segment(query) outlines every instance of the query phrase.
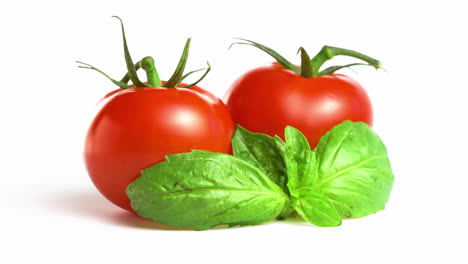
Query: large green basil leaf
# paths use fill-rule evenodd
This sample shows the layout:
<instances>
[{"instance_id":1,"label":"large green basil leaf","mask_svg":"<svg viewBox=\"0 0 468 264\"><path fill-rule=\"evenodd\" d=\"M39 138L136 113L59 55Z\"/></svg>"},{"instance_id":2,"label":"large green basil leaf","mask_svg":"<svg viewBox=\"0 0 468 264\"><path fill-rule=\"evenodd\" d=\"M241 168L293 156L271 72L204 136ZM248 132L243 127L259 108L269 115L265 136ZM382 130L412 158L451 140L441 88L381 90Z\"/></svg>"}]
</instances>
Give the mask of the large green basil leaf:
<instances>
[{"instance_id":1,"label":"large green basil leaf","mask_svg":"<svg viewBox=\"0 0 468 264\"><path fill-rule=\"evenodd\" d=\"M162 162L142 171L142 176L128 186L127 194L135 211L141 216L163 223L184 228L189 227L202 230L223 224L232 225L250 225L257 224L272 220L280 214L285 207L289 205L289 198L282 189L267 177L261 170L238 158L229 155L204 151L191 151L193 152L166 156L166 161Z\"/></svg>"},{"instance_id":2,"label":"large green basil leaf","mask_svg":"<svg viewBox=\"0 0 468 264\"><path fill-rule=\"evenodd\" d=\"M388 199L393 185L394 179L386 148L378 136L366 123L345 121L328 132L320 141L315 150L317 154L317 175L314 180L312 187L315 191L323 193L334 205L342 218L353 218L362 217L383 210Z\"/></svg>"}]
</instances>

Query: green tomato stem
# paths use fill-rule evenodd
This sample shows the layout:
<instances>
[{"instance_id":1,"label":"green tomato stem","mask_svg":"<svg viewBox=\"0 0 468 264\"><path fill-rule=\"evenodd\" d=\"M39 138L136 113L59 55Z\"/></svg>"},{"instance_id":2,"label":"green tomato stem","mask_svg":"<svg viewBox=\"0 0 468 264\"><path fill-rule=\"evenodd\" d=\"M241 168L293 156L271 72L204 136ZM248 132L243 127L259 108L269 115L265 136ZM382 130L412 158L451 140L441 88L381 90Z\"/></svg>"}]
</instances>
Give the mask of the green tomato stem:
<instances>
[{"instance_id":1,"label":"green tomato stem","mask_svg":"<svg viewBox=\"0 0 468 264\"><path fill-rule=\"evenodd\" d=\"M153 87L161 87L162 85L161 81L157 72L156 68L154 64L154 60L151 56L147 56L140 61L141 62L141 66L145 71L147 75L147 82L148 86Z\"/></svg>"},{"instance_id":2,"label":"green tomato stem","mask_svg":"<svg viewBox=\"0 0 468 264\"><path fill-rule=\"evenodd\" d=\"M314 74L310 57L309 56L305 49L302 47L297 51L301 53L301 76L308 78L314 77Z\"/></svg>"},{"instance_id":3,"label":"green tomato stem","mask_svg":"<svg viewBox=\"0 0 468 264\"><path fill-rule=\"evenodd\" d=\"M324 46L311 61L312 66L313 70L315 76L319 76L320 69L323 64L334 57L340 55L348 56L356 58L366 62L370 65L377 69L381 67L381 62L375 59L361 53L351 50L340 48L329 46Z\"/></svg>"},{"instance_id":4,"label":"green tomato stem","mask_svg":"<svg viewBox=\"0 0 468 264\"><path fill-rule=\"evenodd\" d=\"M365 66L369 66L369 64L363 63L351 63L353 64L342 65L332 66L325 69L321 71L317 74L318 76L327 75L331 74L341 69L345 68L349 68L353 66L359 66L357 65Z\"/></svg>"},{"instance_id":5,"label":"green tomato stem","mask_svg":"<svg viewBox=\"0 0 468 264\"><path fill-rule=\"evenodd\" d=\"M209 73L211 69L211 66L208 61L207 63L208 67L205 70L204 74L195 82L191 84L183 86L182 88L190 88L196 85L205 78L208 73ZM197 72L195 71L191 71L193 72L187 73L190 74L194 72ZM186 73L183 78L188 75Z\"/></svg>"},{"instance_id":6,"label":"green tomato stem","mask_svg":"<svg viewBox=\"0 0 468 264\"><path fill-rule=\"evenodd\" d=\"M130 80L130 78L128 72L124 75L124 76L120 81L120 82L128 84L128 83ZM134 66L136 71L138 71L141 67L141 60L137 62Z\"/></svg>"},{"instance_id":7,"label":"green tomato stem","mask_svg":"<svg viewBox=\"0 0 468 264\"><path fill-rule=\"evenodd\" d=\"M298 74L300 73L300 71L297 67L282 56L278 53L272 49L256 42L250 40L239 38L238 39L244 42L238 42L232 43L230 47L241 44L242 45L249 45L258 48L272 57L282 66L286 69L290 70Z\"/></svg>"},{"instance_id":8,"label":"green tomato stem","mask_svg":"<svg viewBox=\"0 0 468 264\"><path fill-rule=\"evenodd\" d=\"M134 64L130 55L126 39L124 27L123 22L118 16L112 16L120 21L121 25L122 34L124 47L124 54L127 67L128 73L130 79L136 87L148 87L139 80Z\"/></svg>"},{"instance_id":9,"label":"green tomato stem","mask_svg":"<svg viewBox=\"0 0 468 264\"><path fill-rule=\"evenodd\" d=\"M183 75L178 85L182 82L188 77L193 74L201 71L205 71L208 69L206 68L202 68L200 69L194 70L187 73Z\"/></svg>"},{"instance_id":10,"label":"green tomato stem","mask_svg":"<svg viewBox=\"0 0 468 264\"><path fill-rule=\"evenodd\" d=\"M117 81L112 78L108 75L99 69L89 64L83 62L77 61L76 62L82 65L77 66L80 68L90 69L98 72L102 74L116 85L123 89L131 88L133 86L128 85L127 82Z\"/></svg>"},{"instance_id":11,"label":"green tomato stem","mask_svg":"<svg viewBox=\"0 0 468 264\"><path fill-rule=\"evenodd\" d=\"M183 77L183 75L188 58L190 46L191 38L188 38L184 47L184 49L178 64L173 74L170 78L164 85L163 87L169 88L173 88L177 86L180 82Z\"/></svg>"}]
</instances>

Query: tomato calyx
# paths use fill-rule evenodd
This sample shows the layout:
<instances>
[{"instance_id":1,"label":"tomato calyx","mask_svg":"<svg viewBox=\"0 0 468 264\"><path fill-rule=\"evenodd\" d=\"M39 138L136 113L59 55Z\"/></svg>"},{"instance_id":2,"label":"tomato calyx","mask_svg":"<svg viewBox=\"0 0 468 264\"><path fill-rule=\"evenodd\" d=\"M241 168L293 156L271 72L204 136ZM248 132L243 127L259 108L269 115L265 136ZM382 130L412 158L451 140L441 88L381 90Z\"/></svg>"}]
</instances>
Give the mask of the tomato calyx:
<instances>
[{"instance_id":1,"label":"tomato calyx","mask_svg":"<svg viewBox=\"0 0 468 264\"><path fill-rule=\"evenodd\" d=\"M302 47L300 47L298 51L298 54L300 51L301 55L301 76L308 78L314 77L314 70L311 63L310 62L311 60L308 54L304 48Z\"/></svg>"},{"instance_id":2,"label":"tomato calyx","mask_svg":"<svg viewBox=\"0 0 468 264\"><path fill-rule=\"evenodd\" d=\"M290 70L306 78L312 78L332 74L341 69L359 65L371 66L377 69L381 68L381 62L376 59L353 50L329 46L326 45L311 59L306 51L303 47L299 47L298 53L301 52L301 66L300 68L290 62L282 56L279 53L268 47L253 41L239 38L240 41L232 43L230 47L234 45L247 45L255 47L263 51L274 58L278 63L286 69ZM345 65L335 65L322 70L321 69L324 63L339 55L351 57L364 61L366 63L353 63Z\"/></svg>"},{"instance_id":3,"label":"tomato calyx","mask_svg":"<svg viewBox=\"0 0 468 264\"><path fill-rule=\"evenodd\" d=\"M208 67L188 72L189 73L184 74L185 68L188 58L190 46L191 38L188 38L186 42L178 64L174 72L168 81L163 83L160 78L156 69L153 57L149 56L145 57L136 63L133 62L128 47L123 22L119 16L112 16L120 21L122 33L124 50L124 54L127 70L127 72L120 81L115 80L105 73L97 68L89 64L83 62L77 61L80 65L77 67L94 70L102 74L116 85L123 89L143 87L188 88L196 85L205 78L211 69L211 65L207 62ZM203 75L198 80L191 84L180 86L183 80L194 73L199 72L200 71L205 71ZM143 82L138 78L137 71L142 68L146 73L147 82ZM133 84L127 84L130 80Z\"/></svg>"}]
</instances>

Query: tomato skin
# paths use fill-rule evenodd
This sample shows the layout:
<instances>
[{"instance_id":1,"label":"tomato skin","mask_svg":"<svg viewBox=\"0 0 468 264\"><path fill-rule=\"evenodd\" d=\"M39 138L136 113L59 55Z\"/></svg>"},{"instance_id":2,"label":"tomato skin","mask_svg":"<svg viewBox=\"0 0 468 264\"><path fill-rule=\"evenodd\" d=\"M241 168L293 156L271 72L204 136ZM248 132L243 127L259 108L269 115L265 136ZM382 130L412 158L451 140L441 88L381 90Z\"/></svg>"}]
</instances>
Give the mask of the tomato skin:
<instances>
[{"instance_id":1,"label":"tomato skin","mask_svg":"<svg viewBox=\"0 0 468 264\"><path fill-rule=\"evenodd\" d=\"M100 109L91 124L86 137L84 156L86 166L91 179L99 191L111 202L124 209L132 211L129 200L125 193L126 186L140 176L140 171L164 160L166 155L199 149L225 153L232 153L231 140L235 127L229 112L222 101L201 88L195 86L189 89L181 88L142 88L120 89L114 91L105 96L100 102Z\"/></svg>"},{"instance_id":2,"label":"tomato skin","mask_svg":"<svg viewBox=\"0 0 468 264\"><path fill-rule=\"evenodd\" d=\"M322 136L334 126L345 120L360 121L372 125L373 117L371 102L366 92L356 81L342 74L333 74L310 78L303 77L274 63L270 66L260 67L247 72L234 82L224 97L225 102L231 113L234 121L252 132L266 133L271 136L278 135L284 139L284 130L287 125L293 126L306 135L311 148L315 147Z\"/></svg>"}]
</instances>

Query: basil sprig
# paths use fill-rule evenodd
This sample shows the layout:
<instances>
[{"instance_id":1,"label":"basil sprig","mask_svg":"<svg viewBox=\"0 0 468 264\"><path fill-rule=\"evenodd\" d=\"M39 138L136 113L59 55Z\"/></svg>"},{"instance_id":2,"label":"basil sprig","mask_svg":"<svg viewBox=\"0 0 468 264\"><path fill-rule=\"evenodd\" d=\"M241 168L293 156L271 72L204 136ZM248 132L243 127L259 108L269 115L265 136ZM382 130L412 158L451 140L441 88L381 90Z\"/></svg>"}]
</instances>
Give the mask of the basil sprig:
<instances>
[{"instance_id":1,"label":"basil sprig","mask_svg":"<svg viewBox=\"0 0 468 264\"><path fill-rule=\"evenodd\" d=\"M188 227L203 230L222 224L230 226L258 224L272 220L278 217L283 218L296 211L303 219L317 226L339 226L343 219L361 217L383 210L391 191L394 179L384 144L367 124L360 122L345 121L332 129L321 139L315 150L311 150L305 137L299 130L288 126L285 131L286 144L280 138L250 132L239 126L232 140L234 156L218 153L197 150L187 153L168 155L165 161L142 171L142 176L128 186L127 192L133 208L139 215L163 223L184 228Z\"/></svg>"},{"instance_id":2,"label":"basil sprig","mask_svg":"<svg viewBox=\"0 0 468 264\"><path fill-rule=\"evenodd\" d=\"M292 205L303 218L313 224L320 226L337 226L341 224L341 219L363 217L383 209L389 198L394 179L386 149L379 137L375 134L369 126L361 122L345 121L331 130L322 138L314 151L311 150L304 135L295 128L287 127L285 131L286 143L286 151L285 158L288 174L288 185L292 198Z\"/></svg>"}]
</instances>

